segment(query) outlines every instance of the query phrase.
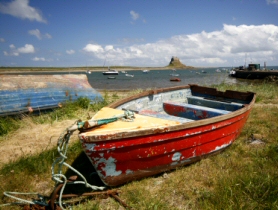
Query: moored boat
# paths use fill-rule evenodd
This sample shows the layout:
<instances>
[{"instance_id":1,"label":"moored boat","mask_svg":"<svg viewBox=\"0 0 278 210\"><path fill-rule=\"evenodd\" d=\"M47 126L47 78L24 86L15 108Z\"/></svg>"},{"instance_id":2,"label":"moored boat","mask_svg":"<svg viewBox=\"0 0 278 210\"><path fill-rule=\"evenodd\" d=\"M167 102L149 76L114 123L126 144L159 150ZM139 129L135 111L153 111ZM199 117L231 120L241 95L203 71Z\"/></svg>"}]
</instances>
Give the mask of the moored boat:
<instances>
[{"instance_id":1,"label":"moored boat","mask_svg":"<svg viewBox=\"0 0 278 210\"><path fill-rule=\"evenodd\" d=\"M118 75L119 74L117 70L108 68L108 71L102 72L104 76L105 75Z\"/></svg>"},{"instance_id":2,"label":"moored boat","mask_svg":"<svg viewBox=\"0 0 278 210\"><path fill-rule=\"evenodd\" d=\"M64 102L76 100L81 97L86 97L92 100L103 100L101 94L91 87L85 74L44 75L0 75L0 116L5 116L23 113L52 109L61 106Z\"/></svg>"},{"instance_id":3,"label":"moored boat","mask_svg":"<svg viewBox=\"0 0 278 210\"><path fill-rule=\"evenodd\" d=\"M134 75L130 74L125 74L125 76L130 77L134 77Z\"/></svg>"},{"instance_id":4,"label":"moored boat","mask_svg":"<svg viewBox=\"0 0 278 210\"><path fill-rule=\"evenodd\" d=\"M180 82L182 80L180 78L174 77L169 79L171 80L170 81L176 82Z\"/></svg>"},{"instance_id":5,"label":"moored boat","mask_svg":"<svg viewBox=\"0 0 278 210\"><path fill-rule=\"evenodd\" d=\"M274 78L278 79L278 70L269 70L265 68L262 71L260 68L260 64L249 64L247 68L246 68L243 66L239 66L238 68L234 68L229 72L229 76L238 78L247 79L257 79Z\"/></svg>"},{"instance_id":6,"label":"moored boat","mask_svg":"<svg viewBox=\"0 0 278 210\"><path fill-rule=\"evenodd\" d=\"M112 76L110 76L106 78L110 79L116 79L116 77Z\"/></svg>"},{"instance_id":7,"label":"moored boat","mask_svg":"<svg viewBox=\"0 0 278 210\"><path fill-rule=\"evenodd\" d=\"M101 109L91 120L77 124L80 129L79 138L85 152L104 184L111 186L115 186L123 184L130 181L157 174L198 161L204 157L220 152L232 144L239 135L244 125L255 102L256 94L251 92L241 92L228 90L224 92L218 91L213 88L204 87L196 85L190 85L147 91L121 100Z\"/></svg>"}]
</instances>

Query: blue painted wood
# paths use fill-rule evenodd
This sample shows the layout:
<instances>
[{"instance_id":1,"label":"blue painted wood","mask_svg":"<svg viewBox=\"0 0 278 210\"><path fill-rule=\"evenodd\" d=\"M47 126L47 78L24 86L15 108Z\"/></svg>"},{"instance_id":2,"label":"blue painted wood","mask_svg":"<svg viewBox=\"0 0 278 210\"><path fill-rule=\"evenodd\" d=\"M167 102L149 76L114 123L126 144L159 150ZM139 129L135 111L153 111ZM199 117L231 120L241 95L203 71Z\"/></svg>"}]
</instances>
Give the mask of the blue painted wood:
<instances>
[{"instance_id":1,"label":"blue painted wood","mask_svg":"<svg viewBox=\"0 0 278 210\"><path fill-rule=\"evenodd\" d=\"M100 93L90 86L86 75L74 75L68 74L66 75L0 75L0 116L4 116L26 112L50 109L60 106L67 101L74 101L81 97L89 98L92 102L98 100L102 102L103 98Z\"/></svg>"},{"instance_id":2,"label":"blue painted wood","mask_svg":"<svg viewBox=\"0 0 278 210\"><path fill-rule=\"evenodd\" d=\"M166 113L170 115L179 116L177 117L182 117L194 120L199 120L213 117L225 114L230 113L230 111L215 109L212 108L195 105L183 103L171 102L164 102L163 104L163 108Z\"/></svg>"},{"instance_id":3,"label":"blue painted wood","mask_svg":"<svg viewBox=\"0 0 278 210\"><path fill-rule=\"evenodd\" d=\"M159 118L163 119L176 121L182 123L194 121L195 120L188 119L183 117L179 117L171 115L169 115L166 113L157 112L152 110L141 110L139 113L139 114L147 116Z\"/></svg>"},{"instance_id":4,"label":"blue painted wood","mask_svg":"<svg viewBox=\"0 0 278 210\"><path fill-rule=\"evenodd\" d=\"M205 99L202 97L190 96L188 97L187 98L189 104L190 104L202 106L218 109L230 111L235 111L243 107L243 104L231 102L227 102L217 101Z\"/></svg>"}]
</instances>

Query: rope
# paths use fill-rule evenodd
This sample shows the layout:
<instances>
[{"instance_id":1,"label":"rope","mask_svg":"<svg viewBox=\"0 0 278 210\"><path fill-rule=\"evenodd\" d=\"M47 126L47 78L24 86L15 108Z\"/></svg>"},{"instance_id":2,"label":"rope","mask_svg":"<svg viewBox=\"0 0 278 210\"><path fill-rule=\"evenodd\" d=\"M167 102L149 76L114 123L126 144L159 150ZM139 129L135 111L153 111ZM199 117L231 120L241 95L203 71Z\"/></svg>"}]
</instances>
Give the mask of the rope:
<instances>
[{"instance_id":1,"label":"rope","mask_svg":"<svg viewBox=\"0 0 278 210\"><path fill-rule=\"evenodd\" d=\"M133 121L135 117L134 112L133 112L129 110L125 110L123 114L116 115L110 118L99 119L97 120L79 121L74 125L68 128L68 131L74 131L78 129L87 129L100 125L106 124L119 120L130 122L132 122Z\"/></svg>"},{"instance_id":2,"label":"rope","mask_svg":"<svg viewBox=\"0 0 278 210\"><path fill-rule=\"evenodd\" d=\"M120 119L120 120L129 122L133 121L135 117L133 111L126 110L123 114L117 115L111 118L96 120L82 122L80 120L75 122L70 126L62 132L58 139L57 144L57 149L60 156L55 159L52 165L51 169L52 179L56 185L59 183L64 183L60 191L59 201L58 202L61 209L64 210L62 203L62 196L65 188L67 184L84 184L87 188L91 188L93 190L104 190L106 187L100 187L89 184L84 176L77 170L65 162L67 158L67 153L69 145L69 141L74 131L78 129L86 129L98 125L105 124L116 121L116 120ZM32 204L34 205L37 204L45 206L50 206L39 193L35 193L31 192L30 193L10 192L4 192L5 196L12 198L20 202L9 203L5 204L1 204L0 207L5 206L13 205ZM67 167L81 177L83 181L77 181L69 182L66 176L62 172L63 166ZM31 201L14 196L15 195L37 195L40 201L35 200ZM58 170L55 172L55 168Z\"/></svg>"},{"instance_id":3,"label":"rope","mask_svg":"<svg viewBox=\"0 0 278 210\"><path fill-rule=\"evenodd\" d=\"M53 163L51 168L52 174L52 178L56 183L65 183L60 191L59 202L59 206L64 210L62 206L62 197L66 184L84 184L87 188L91 188L93 190L103 190L106 188L104 187L100 187L92 185L89 184L84 176L77 170L65 162L67 158L68 143L73 132L73 131L68 129L74 125L68 127L60 136L58 140L57 147L58 152L60 155ZM65 166L69 168L69 169L73 171L81 177L83 181L76 181L68 183L67 182L67 178L62 172L62 167ZM57 164L58 168L58 169L56 173L55 172L55 167Z\"/></svg>"}]
</instances>

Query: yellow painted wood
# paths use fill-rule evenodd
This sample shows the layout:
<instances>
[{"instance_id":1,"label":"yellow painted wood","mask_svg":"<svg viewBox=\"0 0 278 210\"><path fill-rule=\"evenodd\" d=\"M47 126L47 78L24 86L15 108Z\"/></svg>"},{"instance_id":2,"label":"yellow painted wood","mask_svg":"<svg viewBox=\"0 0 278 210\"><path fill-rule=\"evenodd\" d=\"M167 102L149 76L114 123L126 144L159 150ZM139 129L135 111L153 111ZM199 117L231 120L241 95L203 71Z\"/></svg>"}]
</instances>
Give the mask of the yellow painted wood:
<instances>
[{"instance_id":1,"label":"yellow painted wood","mask_svg":"<svg viewBox=\"0 0 278 210\"><path fill-rule=\"evenodd\" d=\"M177 125L182 123L175 121L162 119L153 117L145 116L139 114L135 114L135 118L133 122L128 122L120 120L104 125L99 126L93 129L86 132L86 136L95 135L99 135L113 133L127 131L131 131L129 132L135 131L144 130L152 128L162 128ZM110 118L116 115L122 114L125 112L124 111L106 107L103 107L92 119L94 120L106 118Z\"/></svg>"}]
</instances>

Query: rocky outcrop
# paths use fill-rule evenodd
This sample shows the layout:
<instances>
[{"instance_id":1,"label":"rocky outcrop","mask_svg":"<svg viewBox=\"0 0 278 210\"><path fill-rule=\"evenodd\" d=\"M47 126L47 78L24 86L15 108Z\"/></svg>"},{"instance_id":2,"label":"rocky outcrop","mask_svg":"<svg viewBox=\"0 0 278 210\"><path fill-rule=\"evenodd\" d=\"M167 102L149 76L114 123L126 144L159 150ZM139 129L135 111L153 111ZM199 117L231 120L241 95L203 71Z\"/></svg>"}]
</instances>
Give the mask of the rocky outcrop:
<instances>
[{"instance_id":1,"label":"rocky outcrop","mask_svg":"<svg viewBox=\"0 0 278 210\"><path fill-rule=\"evenodd\" d=\"M195 68L191 66L187 66L180 62L179 58L174 56L171 58L171 60L168 66L166 67L177 68L183 69L190 68Z\"/></svg>"}]
</instances>

